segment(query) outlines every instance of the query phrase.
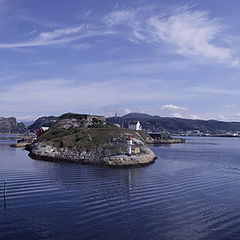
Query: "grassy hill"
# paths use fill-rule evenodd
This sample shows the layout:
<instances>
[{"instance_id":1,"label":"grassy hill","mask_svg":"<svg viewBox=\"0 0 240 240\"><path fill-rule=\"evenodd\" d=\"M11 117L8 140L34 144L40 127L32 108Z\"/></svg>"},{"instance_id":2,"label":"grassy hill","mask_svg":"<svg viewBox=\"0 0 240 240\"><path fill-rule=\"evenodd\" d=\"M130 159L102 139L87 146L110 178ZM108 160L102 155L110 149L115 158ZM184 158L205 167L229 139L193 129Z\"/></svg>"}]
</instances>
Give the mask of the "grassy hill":
<instances>
[{"instance_id":1,"label":"grassy hill","mask_svg":"<svg viewBox=\"0 0 240 240\"><path fill-rule=\"evenodd\" d=\"M102 123L93 121L88 127L83 127L84 123L80 118L76 118L76 115L72 117L68 115L62 115L56 123L52 125L48 131L38 138L37 142L46 142L46 144L50 145L59 149L65 147L69 149L81 149L90 150L98 148L100 146L105 146L114 152L118 149L116 148L121 148L121 144L117 145L114 143L126 143L127 138L130 134L133 137L142 141L146 141L144 140L150 137L146 132L138 132L128 129L124 129L116 127L112 125ZM126 147L124 145L124 150Z\"/></svg>"}]
</instances>

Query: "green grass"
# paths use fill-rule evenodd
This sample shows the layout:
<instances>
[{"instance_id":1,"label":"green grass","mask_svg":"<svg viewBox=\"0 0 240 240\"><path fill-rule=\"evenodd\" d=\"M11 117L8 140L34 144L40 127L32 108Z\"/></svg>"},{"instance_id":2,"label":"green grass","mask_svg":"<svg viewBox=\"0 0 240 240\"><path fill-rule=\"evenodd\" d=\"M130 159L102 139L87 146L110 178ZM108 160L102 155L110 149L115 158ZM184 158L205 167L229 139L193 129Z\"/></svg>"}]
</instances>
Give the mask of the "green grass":
<instances>
[{"instance_id":1,"label":"green grass","mask_svg":"<svg viewBox=\"0 0 240 240\"><path fill-rule=\"evenodd\" d=\"M57 122L51 126L49 130L37 139L38 142L45 142L45 144L55 147L58 149L65 147L69 149L83 150L83 149L87 151L95 149L103 149L104 155L119 154L127 151L126 141L129 135L135 138L139 139L143 141L149 137L149 135L142 131L134 131L129 129L125 129L119 128L113 125L106 124L101 121L97 119L92 119L92 125L85 127L71 127L68 129L64 129L64 124L62 120L67 119L74 119L80 122L80 126L85 126L84 115L68 113L61 116Z\"/></svg>"},{"instance_id":2,"label":"green grass","mask_svg":"<svg viewBox=\"0 0 240 240\"><path fill-rule=\"evenodd\" d=\"M138 132L128 129L124 129L113 127L108 125L107 127L101 128L75 128L65 129L59 128L57 123L51 127L49 131L44 134L40 137L39 137L37 141L44 141L48 144L58 148L66 147L70 149L74 148L75 149L83 149L83 148L87 150L94 149L100 146L105 147L111 152L121 150L122 147L114 144L114 140L120 143L126 143L127 138L129 134L136 138L141 139L146 137L144 132ZM144 135L141 137L139 137L138 134Z\"/></svg>"}]
</instances>

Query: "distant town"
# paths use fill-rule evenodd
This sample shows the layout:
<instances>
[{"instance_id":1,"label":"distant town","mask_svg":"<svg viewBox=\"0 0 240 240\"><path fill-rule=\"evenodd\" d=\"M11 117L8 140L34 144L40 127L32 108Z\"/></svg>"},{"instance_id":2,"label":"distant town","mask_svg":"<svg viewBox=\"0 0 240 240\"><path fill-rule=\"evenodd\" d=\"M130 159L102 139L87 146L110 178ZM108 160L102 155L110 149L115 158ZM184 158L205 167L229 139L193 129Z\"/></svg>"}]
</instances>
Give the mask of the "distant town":
<instances>
[{"instance_id":1,"label":"distant town","mask_svg":"<svg viewBox=\"0 0 240 240\"><path fill-rule=\"evenodd\" d=\"M142 130L149 133L154 133L159 135L162 139L171 137L172 136L196 136L219 137L240 137L240 122L226 122L214 120L198 120L178 118L163 117L157 116L152 116L147 114L139 113L130 113L121 117L116 115L113 117L106 118L102 115L100 120L104 120L107 124L112 124L120 128L127 128L135 130ZM35 132L39 131L43 127L49 127L58 120L59 116L45 116L39 118L35 121L28 125L22 123L18 123L15 117L6 118L2 117L0 119L0 133L9 134L16 134L30 132ZM92 118L96 115L91 115ZM87 114L84 115L88 116Z\"/></svg>"}]
</instances>

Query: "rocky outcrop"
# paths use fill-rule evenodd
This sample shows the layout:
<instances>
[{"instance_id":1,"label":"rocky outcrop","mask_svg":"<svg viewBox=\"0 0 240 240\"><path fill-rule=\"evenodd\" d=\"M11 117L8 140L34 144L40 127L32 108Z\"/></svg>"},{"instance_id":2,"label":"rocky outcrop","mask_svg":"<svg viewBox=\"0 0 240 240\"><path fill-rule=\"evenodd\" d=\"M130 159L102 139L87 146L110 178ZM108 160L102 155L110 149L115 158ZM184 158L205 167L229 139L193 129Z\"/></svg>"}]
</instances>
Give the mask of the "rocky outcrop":
<instances>
[{"instance_id":1,"label":"rocky outcrop","mask_svg":"<svg viewBox=\"0 0 240 240\"><path fill-rule=\"evenodd\" d=\"M140 166L154 162L155 158L156 158L153 152L145 145L145 141L151 137L147 133L128 129L121 129L105 123L99 119L93 118L84 119L83 115L69 114L61 115L58 121L50 127L50 129L31 144L27 146L27 149L30 153L30 157L37 159L57 161L69 161L78 163L118 167L131 166ZM133 143L132 148L132 152L129 156L128 151L127 140L131 136Z\"/></svg>"},{"instance_id":2,"label":"rocky outcrop","mask_svg":"<svg viewBox=\"0 0 240 240\"><path fill-rule=\"evenodd\" d=\"M45 117L41 117L36 120L33 124L28 127L28 130L32 132L38 131L41 127L49 127L53 125L58 119L58 117L52 116L49 116Z\"/></svg>"},{"instance_id":3,"label":"rocky outcrop","mask_svg":"<svg viewBox=\"0 0 240 240\"><path fill-rule=\"evenodd\" d=\"M70 149L66 148L58 149L53 147L49 145L45 145L44 143L35 143L29 147L30 152L29 156L36 159L46 160L61 161L66 161L80 163L84 164L101 165L111 166L113 167L120 166L124 167L125 166L139 166L148 164L153 162L157 158L152 151L148 148L142 148L140 154L128 155L123 152L120 154L113 155L105 154L104 148L100 147L96 149L88 151L84 150L80 151L75 149Z\"/></svg>"},{"instance_id":4,"label":"rocky outcrop","mask_svg":"<svg viewBox=\"0 0 240 240\"><path fill-rule=\"evenodd\" d=\"M185 141L185 139L181 138L167 138L163 139L150 139L145 141L145 143L150 144L171 144L184 143Z\"/></svg>"},{"instance_id":5,"label":"rocky outcrop","mask_svg":"<svg viewBox=\"0 0 240 240\"><path fill-rule=\"evenodd\" d=\"M70 128L71 127L84 127L93 126L101 124L105 124L106 120L105 117L96 115L81 114L67 113L59 117L53 116L47 116L38 118L33 124L28 127L28 130L32 132L38 131L41 127L50 127L55 123L58 121L61 126L66 129Z\"/></svg>"},{"instance_id":6,"label":"rocky outcrop","mask_svg":"<svg viewBox=\"0 0 240 240\"><path fill-rule=\"evenodd\" d=\"M29 156L35 159L55 161L66 161L85 164L100 165L115 167L137 166L141 166L155 162L156 156L149 148L142 144L139 148L141 153L128 155L126 146L121 145L119 148L115 148L116 153L113 153L108 149L113 146L106 144L93 149L88 150L83 148L81 150L77 149L72 149L65 147L60 148L60 149L50 145L45 142L35 142L27 147L30 152Z\"/></svg>"},{"instance_id":7,"label":"rocky outcrop","mask_svg":"<svg viewBox=\"0 0 240 240\"><path fill-rule=\"evenodd\" d=\"M19 123L17 122L15 117L11 117L7 118L0 117L0 133L11 133L9 134L23 133L27 131L27 130L26 126L22 123Z\"/></svg>"}]
</instances>

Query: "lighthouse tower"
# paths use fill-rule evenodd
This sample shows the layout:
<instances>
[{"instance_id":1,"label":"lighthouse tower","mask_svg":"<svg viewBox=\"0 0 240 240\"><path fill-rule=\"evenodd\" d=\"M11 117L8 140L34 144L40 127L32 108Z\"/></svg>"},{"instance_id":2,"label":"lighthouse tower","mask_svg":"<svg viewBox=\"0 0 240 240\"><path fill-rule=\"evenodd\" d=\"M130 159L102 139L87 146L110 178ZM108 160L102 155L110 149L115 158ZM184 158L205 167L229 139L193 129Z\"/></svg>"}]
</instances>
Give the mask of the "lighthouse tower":
<instances>
[{"instance_id":1,"label":"lighthouse tower","mask_svg":"<svg viewBox=\"0 0 240 240\"><path fill-rule=\"evenodd\" d=\"M128 154L131 155L132 149L131 144L132 146L132 141L131 136L129 136L127 141L128 149Z\"/></svg>"}]
</instances>

